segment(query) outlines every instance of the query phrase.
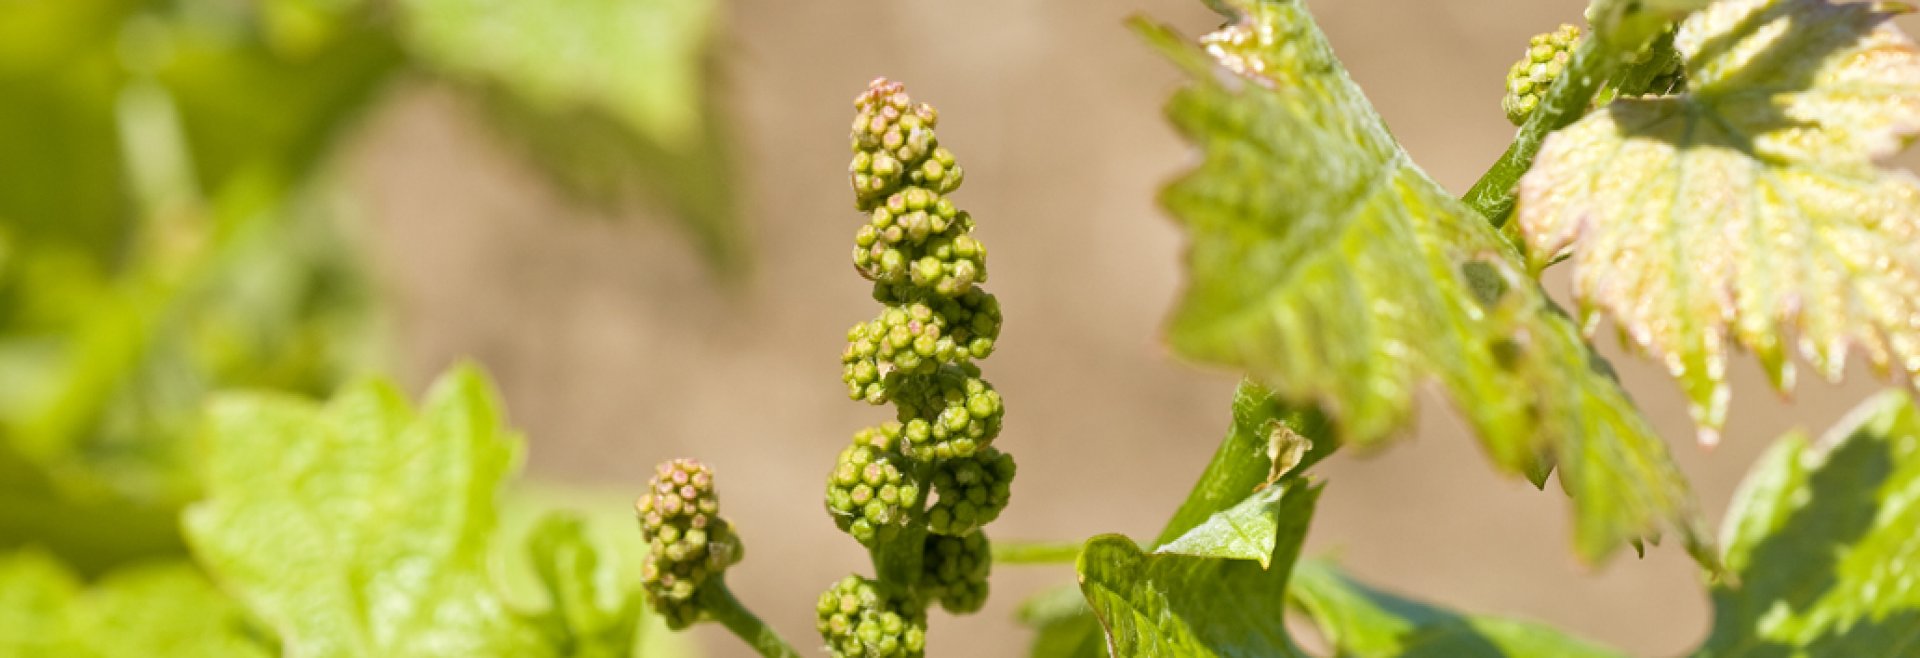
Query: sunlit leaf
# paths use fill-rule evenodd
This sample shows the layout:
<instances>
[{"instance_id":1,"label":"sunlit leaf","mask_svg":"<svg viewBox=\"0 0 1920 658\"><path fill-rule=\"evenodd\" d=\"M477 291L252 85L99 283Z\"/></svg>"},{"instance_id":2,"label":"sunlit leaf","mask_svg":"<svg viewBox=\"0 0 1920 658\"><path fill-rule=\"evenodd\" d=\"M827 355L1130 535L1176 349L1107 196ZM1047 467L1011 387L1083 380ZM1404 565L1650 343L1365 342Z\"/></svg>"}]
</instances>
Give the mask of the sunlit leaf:
<instances>
[{"instance_id":1,"label":"sunlit leaf","mask_svg":"<svg viewBox=\"0 0 1920 658\"><path fill-rule=\"evenodd\" d=\"M253 613L279 633L288 654L307 656L625 655L633 635L630 590L614 601L603 595L597 562L577 523L549 524L534 536L535 570L553 607L548 615L528 616L514 611L487 571L499 487L518 462L520 439L507 429L484 376L465 366L439 380L417 413L388 385L375 382L348 389L324 407L285 397L262 395L221 398L209 415L205 465L209 499L188 510L184 523L196 558Z\"/></svg>"},{"instance_id":2,"label":"sunlit leaf","mask_svg":"<svg viewBox=\"0 0 1920 658\"><path fill-rule=\"evenodd\" d=\"M1515 658L1535 656L1552 656L1562 658L1615 658L1623 655L1538 624L1481 615L1464 615L1383 592L1356 581L1326 560L1307 560L1295 567L1288 596L1308 614L1336 655L1347 658Z\"/></svg>"},{"instance_id":3,"label":"sunlit leaf","mask_svg":"<svg viewBox=\"0 0 1920 658\"><path fill-rule=\"evenodd\" d=\"M1279 507L1282 502L1283 487L1269 486L1230 508L1214 514L1198 527L1155 549L1156 554L1170 554L1255 561L1265 568L1270 567L1269 559L1275 551L1279 533L1277 528Z\"/></svg>"},{"instance_id":4,"label":"sunlit leaf","mask_svg":"<svg viewBox=\"0 0 1920 658\"><path fill-rule=\"evenodd\" d=\"M1518 219L1536 267L1569 253L1583 316L1602 312L1679 379L1704 442L1715 442L1727 412L1726 348L1729 338L1758 355L1779 388L1793 387L1793 347L1830 381L1841 378L1849 349L1860 349L1878 367L1920 376L1920 182L1909 173L1882 171L1871 160L1894 153L1920 126L1920 51L1888 21L1894 13L1886 3L1829 4L1823 0L1727 0L1695 14L1682 25L1674 42L1686 62L1687 92L1678 96L1619 100L1550 138L1521 187Z\"/></svg>"},{"instance_id":5,"label":"sunlit leaf","mask_svg":"<svg viewBox=\"0 0 1920 658\"><path fill-rule=\"evenodd\" d=\"M1712 632L1698 655L1719 658L1746 657L1905 656L1920 650L1920 494L1920 412L1907 392L1891 392L1868 401L1814 444L1798 433L1781 439L1756 464L1736 494L1723 530L1726 563L1732 579L1713 586L1714 620Z\"/></svg>"},{"instance_id":6,"label":"sunlit leaf","mask_svg":"<svg viewBox=\"0 0 1920 658\"><path fill-rule=\"evenodd\" d=\"M1189 287L1170 320L1169 336L1176 349L1192 358L1243 369L1295 404L1317 404L1334 420L1342 440L1363 446L1380 444L1402 430L1411 418L1414 394L1423 382L1437 382L1450 395L1500 467L1541 482L1556 463L1575 504L1578 546L1595 560L1627 540L1673 528L1699 546L1689 492L1662 444L1573 326L1526 277L1518 253L1485 222L1416 168L1344 71L1300 2L1287 0L1240 0L1241 19L1204 39L1205 53L1164 30L1145 27L1148 37L1196 80L1173 99L1168 112L1180 132L1201 147L1200 166L1165 190L1164 202L1190 234Z\"/></svg>"}]
</instances>

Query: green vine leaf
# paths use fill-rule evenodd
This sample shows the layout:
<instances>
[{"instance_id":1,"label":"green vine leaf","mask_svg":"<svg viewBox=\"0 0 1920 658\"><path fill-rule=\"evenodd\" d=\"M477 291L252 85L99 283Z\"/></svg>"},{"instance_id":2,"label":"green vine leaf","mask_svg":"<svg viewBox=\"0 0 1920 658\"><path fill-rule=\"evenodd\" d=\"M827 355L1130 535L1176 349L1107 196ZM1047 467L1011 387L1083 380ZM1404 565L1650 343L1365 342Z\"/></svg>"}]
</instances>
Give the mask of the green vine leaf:
<instances>
[{"instance_id":1,"label":"green vine leaf","mask_svg":"<svg viewBox=\"0 0 1920 658\"><path fill-rule=\"evenodd\" d=\"M1254 494L1299 479L1310 466L1329 456L1338 446L1324 416L1316 411L1295 409L1273 395L1272 391L1252 380L1243 380L1236 389L1231 406L1231 424L1208 465L1197 479L1192 490L1155 540L1156 545L1168 544L1186 536L1198 536L1197 529ZM1022 620L1038 630L1031 655L1037 657L1103 658L1108 655L1100 626L1076 588L1074 596L1082 601L1077 608L1059 603L1057 594L1043 593L1032 597L1022 609ZM1278 480L1271 480L1273 436L1281 430L1309 444L1299 461ZM1264 542L1269 546L1278 544L1278 538Z\"/></svg>"},{"instance_id":2,"label":"green vine leaf","mask_svg":"<svg viewBox=\"0 0 1920 658\"><path fill-rule=\"evenodd\" d=\"M1831 4L1822 0L1727 0L1695 14L1681 25L1674 43L1685 59L1688 92L1678 96L1618 100L1550 138L1521 186L1518 219L1536 269L1564 256L1573 262L1574 290L1591 333L1601 311L1616 320L1626 337L1664 364L1686 392L1703 443L1716 443L1727 412L1726 345L1729 338L1758 355L1778 389L1793 388L1790 344L1829 381L1841 378L1849 349L1858 348L1882 371L1895 365L1910 376L1920 375L1920 179L1876 168L1872 160L1896 152L1920 127L1920 50L1888 20L1896 13L1887 3Z\"/></svg>"},{"instance_id":3,"label":"green vine leaf","mask_svg":"<svg viewBox=\"0 0 1920 658\"><path fill-rule=\"evenodd\" d=\"M1253 380L1245 379L1237 386L1231 406L1231 421L1212 458L1181 505L1156 537L1155 545L1164 545L1190 533L1215 515L1239 504L1251 494L1285 480L1300 477L1313 465L1331 455L1339 447L1326 418L1315 410L1294 408L1275 396L1273 391ZM1271 450L1274 434L1282 432L1295 436L1307 443L1307 449L1281 478L1272 478Z\"/></svg>"},{"instance_id":4,"label":"green vine leaf","mask_svg":"<svg viewBox=\"0 0 1920 658\"><path fill-rule=\"evenodd\" d=\"M1268 486L1229 509L1214 514L1200 526L1157 548L1154 553L1255 561L1263 568L1268 568L1278 540L1278 521L1284 487Z\"/></svg>"},{"instance_id":5,"label":"green vine leaf","mask_svg":"<svg viewBox=\"0 0 1920 658\"><path fill-rule=\"evenodd\" d=\"M203 656L209 658L265 658L272 655L258 630L250 628L242 610L213 587L201 572L185 562L162 562L116 571L88 586L51 556L31 550L0 555L0 656L81 656L101 658L142 658L150 656Z\"/></svg>"},{"instance_id":6,"label":"green vine leaf","mask_svg":"<svg viewBox=\"0 0 1920 658\"><path fill-rule=\"evenodd\" d=\"M349 388L323 407L289 397L261 394L218 398L208 411L204 468L209 499L189 508L184 521L191 549L204 567L260 619L278 632L289 655L318 656L624 655L631 650L633 614L622 628L608 621L615 613L586 607L603 597L590 578L599 569L577 527L555 520L534 535L535 570L553 603L553 613L535 617L516 613L489 576L488 561L499 487L519 462L520 438L506 428L486 378L471 366L458 368L435 383L417 414L389 383L371 382Z\"/></svg>"},{"instance_id":7,"label":"green vine leaf","mask_svg":"<svg viewBox=\"0 0 1920 658\"><path fill-rule=\"evenodd\" d=\"M1188 534L1187 552L1171 552L1167 546L1148 554L1125 536L1107 535L1090 539L1077 562L1081 588L1106 634L1112 655L1123 658L1146 656L1174 658L1303 656L1290 639L1283 623L1287 578L1296 559L1321 488L1293 478L1260 493L1241 506L1260 511L1261 524L1270 529L1271 551L1260 560L1248 559L1237 542L1198 538L1209 535L1240 536L1248 519L1216 517ZM1204 549L1204 545L1228 547L1218 553Z\"/></svg>"},{"instance_id":8,"label":"green vine leaf","mask_svg":"<svg viewBox=\"0 0 1920 658\"><path fill-rule=\"evenodd\" d=\"M1018 621L1036 632L1027 655L1037 658L1107 658L1109 654L1104 642L1104 634L1085 597L1077 585L1068 584L1041 591L1023 602L1016 614Z\"/></svg>"},{"instance_id":9,"label":"green vine leaf","mask_svg":"<svg viewBox=\"0 0 1920 658\"><path fill-rule=\"evenodd\" d=\"M1444 191L1413 164L1341 66L1302 5L1294 0L1237 0L1240 19L1204 39L1204 53L1165 29L1140 23L1142 34L1196 80L1170 102L1171 121L1204 153L1200 166L1165 190L1163 201L1190 234L1189 288L1173 313L1168 333L1174 347L1191 358L1242 369L1295 404L1317 404L1337 422L1340 440L1364 446L1381 444L1411 418L1414 392L1424 381L1436 381L1452 396L1498 465L1541 483L1556 463L1576 507L1578 548L1596 561L1624 542L1675 527L1693 548L1704 545L1686 485L1661 442L1572 326L1527 277L1517 252L1480 217Z\"/></svg>"},{"instance_id":10,"label":"green vine leaf","mask_svg":"<svg viewBox=\"0 0 1920 658\"><path fill-rule=\"evenodd\" d=\"M1920 539L1920 412L1909 393L1891 391L1865 403L1814 445L1799 433L1782 438L1756 464L1736 494L1724 527L1725 562L1733 578L1713 586L1714 625L1698 657L1911 655L1920 648Z\"/></svg>"},{"instance_id":11,"label":"green vine leaf","mask_svg":"<svg viewBox=\"0 0 1920 658\"><path fill-rule=\"evenodd\" d=\"M1457 613L1382 592L1356 581L1328 561L1317 559L1304 561L1295 567L1288 596L1309 615L1336 655L1348 658L1389 658L1423 656L1458 658L1506 658L1510 656L1554 656L1564 658L1616 658L1624 655L1541 625L1508 619Z\"/></svg>"}]
</instances>

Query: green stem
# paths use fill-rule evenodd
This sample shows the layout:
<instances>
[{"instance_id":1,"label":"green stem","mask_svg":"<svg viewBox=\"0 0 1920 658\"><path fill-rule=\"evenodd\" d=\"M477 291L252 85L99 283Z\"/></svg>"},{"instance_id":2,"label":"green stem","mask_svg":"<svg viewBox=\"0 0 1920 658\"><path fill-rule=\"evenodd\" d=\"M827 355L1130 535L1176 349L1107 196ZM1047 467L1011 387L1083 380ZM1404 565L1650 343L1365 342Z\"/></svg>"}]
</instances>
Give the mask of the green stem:
<instances>
[{"instance_id":1,"label":"green stem","mask_svg":"<svg viewBox=\"0 0 1920 658\"><path fill-rule=\"evenodd\" d=\"M1590 37L1583 40L1575 52L1565 74L1550 87L1541 104L1521 127L1506 151L1462 198L1466 203L1480 213L1497 228L1505 224L1515 205L1518 181L1528 170L1547 136L1554 131L1569 125L1585 113L1600 85L1616 72L1623 63L1620 57L1601 45L1601 39Z\"/></svg>"},{"instance_id":2,"label":"green stem","mask_svg":"<svg viewBox=\"0 0 1920 658\"><path fill-rule=\"evenodd\" d=\"M710 586L700 589L701 608L765 658L800 658L801 654L790 645L774 630L737 600L723 581L714 581Z\"/></svg>"},{"instance_id":3,"label":"green stem","mask_svg":"<svg viewBox=\"0 0 1920 658\"><path fill-rule=\"evenodd\" d=\"M1074 563L1084 543L1079 541L1016 541L997 541L992 544L992 559L995 564L1015 564L1036 565Z\"/></svg>"},{"instance_id":4,"label":"green stem","mask_svg":"<svg viewBox=\"0 0 1920 658\"><path fill-rule=\"evenodd\" d=\"M879 539L871 553L877 580L904 588L910 588L917 585L922 569L927 532L923 523L911 522L905 526L884 528L880 532Z\"/></svg>"}]
</instances>

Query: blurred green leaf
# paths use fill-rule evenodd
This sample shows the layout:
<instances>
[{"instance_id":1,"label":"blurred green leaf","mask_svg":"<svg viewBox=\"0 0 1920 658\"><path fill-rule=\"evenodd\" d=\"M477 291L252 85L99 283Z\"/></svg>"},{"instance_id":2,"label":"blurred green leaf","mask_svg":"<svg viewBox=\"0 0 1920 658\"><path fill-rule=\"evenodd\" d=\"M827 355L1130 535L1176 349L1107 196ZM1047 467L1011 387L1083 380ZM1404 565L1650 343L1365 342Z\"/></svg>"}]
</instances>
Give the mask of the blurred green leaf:
<instances>
[{"instance_id":1,"label":"blurred green leaf","mask_svg":"<svg viewBox=\"0 0 1920 658\"><path fill-rule=\"evenodd\" d=\"M1920 650L1920 447L1920 415L1909 392L1888 392L1864 403L1814 445L1798 433L1780 439L1755 465L1735 495L1722 532L1730 579L1713 585L1714 621L1711 633L1697 655L1718 658L1749 657L1897 656Z\"/></svg>"},{"instance_id":2,"label":"blurred green leaf","mask_svg":"<svg viewBox=\"0 0 1920 658\"><path fill-rule=\"evenodd\" d=\"M186 10L166 15L158 5L84 3L9 3L0 7L0 24L72 32L59 48L31 46L40 34L18 34L28 46L0 52L0 69L25 81L66 80L61 62L88 62L100 69L100 93L80 98L57 116L0 116L0 129L55 136L49 152L76 152L95 142L106 145L99 157L125 169L112 178L62 180L59 187L10 183L0 189L44 189L72 198L127 196L131 202L115 209L105 237L80 229L91 221L55 207L23 207L19 217L0 209L14 256L0 263L0 360L10 375L0 379L0 436L14 451L48 471L62 497L81 489L116 488L134 505L164 507L189 494L192 475L179 468L181 437L190 430L203 393L213 387L268 385L318 393L359 367L368 352L367 297L329 215L334 211L312 178L341 134L399 64L398 47L376 30L344 31L301 59L282 55L263 41L250 15ZM69 127L70 117L100 117Z\"/></svg>"},{"instance_id":3,"label":"blurred green leaf","mask_svg":"<svg viewBox=\"0 0 1920 658\"><path fill-rule=\"evenodd\" d=\"M1647 43L1681 17L1711 4L1714 0L1593 0L1585 14L1598 37L1620 51L1630 52Z\"/></svg>"},{"instance_id":4,"label":"blurred green leaf","mask_svg":"<svg viewBox=\"0 0 1920 658\"><path fill-rule=\"evenodd\" d=\"M1193 554L1169 552L1167 545L1149 555L1124 536L1108 535L1090 539L1078 562L1082 590L1104 629L1115 656L1198 657L1259 657L1304 655L1288 636L1283 623L1287 581L1321 488L1292 478L1255 495L1237 507L1256 514L1231 513L1218 516L1191 531L1183 543ZM1274 539L1264 560L1245 559L1240 542L1205 538L1213 536L1243 537L1252 525ZM1217 553L1202 550L1203 546L1230 546L1234 549Z\"/></svg>"},{"instance_id":5,"label":"blurred green leaf","mask_svg":"<svg viewBox=\"0 0 1920 658\"><path fill-rule=\"evenodd\" d=\"M495 0L404 0L398 4L405 14L407 41L420 58L452 76L503 85L530 104L555 112L597 107L643 137L670 146L688 145L703 121L698 101L705 89L699 72L717 5L706 0L564 0L536 3Z\"/></svg>"},{"instance_id":6,"label":"blurred green leaf","mask_svg":"<svg viewBox=\"0 0 1920 658\"><path fill-rule=\"evenodd\" d=\"M142 505L174 505L193 491L192 474L184 468L185 437L196 422L202 394L222 386L274 387L309 393L324 392L371 361L375 343L368 289L333 222L336 211L321 194L303 194L282 203L279 214L237 226L215 243L195 248L181 264L152 263L100 289L41 288L17 291L24 297L69 296L79 307L53 327L0 332L0 362L12 364L14 377L0 378L0 425L13 451L46 469L62 491L107 487ZM29 254L25 267L33 268L38 254Z\"/></svg>"},{"instance_id":7,"label":"blurred green leaf","mask_svg":"<svg viewBox=\"0 0 1920 658\"><path fill-rule=\"evenodd\" d=\"M531 564L546 593L549 604L544 621L557 655L579 658L622 658L631 654L642 611L642 599L637 589L617 587L608 577L612 572L600 564L597 550L587 533L584 520L564 514L550 514L538 524L529 540Z\"/></svg>"},{"instance_id":8,"label":"blurred green leaf","mask_svg":"<svg viewBox=\"0 0 1920 658\"><path fill-rule=\"evenodd\" d=\"M637 657L700 655L692 635L669 631L663 618L644 608L634 584L641 582L641 567L650 546L635 529L631 492L548 486L524 481L513 488L502 503L496 546L528 546L532 560L516 551L496 550L491 553L490 573L496 574L511 607L523 610L546 610L548 632L555 638L585 638L571 641L576 650L601 651L617 643L593 638L632 633ZM559 597L568 591L577 603L564 614L557 609ZM600 623L614 620L614 610L620 610L618 624ZM591 569L582 568L588 560L597 565ZM594 602L597 612L586 607L586 601ZM547 570L563 577L541 575ZM582 622L563 622L567 618L586 620ZM544 542L550 549L534 548Z\"/></svg>"},{"instance_id":9,"label":"blurred green leaf","mask_svg":"<svg viewBox=\"0 0 1920 658\"><path fill-rule=\"evenodd\" d=\"M1352 658L1511 658L1542 656L1565 658L1609 658L1623 655L1537 624L1493 617L1463 615L1382 592L1356 581L1326 560L1307 560L1295 567L1288 596L1310 616L1337 656Z\"/></svg>"},{"instance_id":10,"label":"blurred green leaf","mask_svg":"<svg viewBox=\"0 0 1920 658\"><path fill-rule=\"evenodd\" d=\"M181 21L164 26L156 77L176 99L195 169L222 227L270 211L321 166L406 62L395 36L359 11L335 17L323 40L312 41L293 51L276 45L256 22Z\"/></svg>"},{"instance_id":11,"label":"blurred green leaf","mask_svg":"<svg viewBox=\"0 0 1920 658\"><path fill-rule=\"evenodd\" d=\"M726 119L716 98L709 50L718 6L709 0L569 0L531 3L494 0L403 0L404 38L418 60L471 92L504 138L522 148L554 181L577 198L609 209L627 204L640 192L661 200L692 235L719 272L729 275L744 264L744 237L733 192Z\"/></svg>"},{"instance_id":12,"label":"blurred green leaf","mask_svg":"<svg viewBox=\"0 0 1920 658\"><path fill-rule=\"evenodd\" d=\"M185 544L178 530L177 507L163 502L143 501L118 494L108 484L71 476L56 481L38 464L21 457L0 443L0 553L31 546L54 552L66 563L86 576L95 576L118 564L185 553Z\"/></svg>"},{"instance_id":13,"label":"blurred green leaf","mask_svg":"<svg viewBox=\"0 0 1920 658\"><path fill-rule=\"evenodd\" d=\"M1450 394L1498 466L1541 483L1556 463L1576 509L1577 549L1589 560L1599 560L1627 541L1677 529L1694 549L1705 543L1687 486L1661 442L1569 321L1526 276L1517 252L1478 215L1447 194L1412 163L1341 66L1303 6L1294 0L1238 0L1242 18L1203 39L1204 51L1163 28L1140 23L1143 35L1194 79L1169 104L1170 119L1205 153L1202 165L1167 188L1162 198L1190 235L1189 287L1170 320L1169 340L1188 357L1244 370L1295 404L1318 404L1332 418L1341 440L1368 447L1397 435L1411 417L1413 394L1423 381L1436 380Z\"/></svg>"},{"instance_id":14,"label":"blurred green leaf","mask_svg":"<svg viewBox=\"0 0 1920 658\"><path fill-rule=\"evenodd\" d=\"M141 0L69 0L58 2L0 2L0 99L0 144L8 145L0 163L0 226L23 244L45 245L81 261L110 259L121 252L132 209L114 126L114 104L123 76L115 47L123 21L141 6Z\"/></svg>"},{"instance_id":15,"label":"blurred green leaf","mask_svg":"<svg viewBox=\"0 0 1920 658\"><path fill-rule=\"evenodd\" d=\"M59 656L63 658L143 658L151 656L189 656L213 658L264 658L273 654L234 604L215 590L200 572L186 563L161 563L116 572L90 585L84 585L53 558L37 552L27 551L0 555L0 656Z\"/></svg>"}]
</instances>

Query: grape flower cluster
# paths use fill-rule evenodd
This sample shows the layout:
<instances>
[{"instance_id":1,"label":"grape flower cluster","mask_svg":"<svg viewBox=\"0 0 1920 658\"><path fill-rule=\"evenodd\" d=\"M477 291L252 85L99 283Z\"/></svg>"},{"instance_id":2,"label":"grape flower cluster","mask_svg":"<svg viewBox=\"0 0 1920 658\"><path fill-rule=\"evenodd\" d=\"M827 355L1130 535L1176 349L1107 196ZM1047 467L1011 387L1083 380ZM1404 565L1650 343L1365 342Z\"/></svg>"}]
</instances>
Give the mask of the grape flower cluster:
<instances>
[{"instance_id":1,"label":"grape flower cluster","mask_svg":"<svg viewBox=\"0 0 1920 658\"><path fill-rule=\"evenodd\" d=\"M1511 66L1506 77L1506 92L1502 100L1502 105L1508 119L1515 125L1523 124L1538 106L1549 88L1567 69L1574 50L1581 38L1580 27L1563 23L1554 31L1535 35L1531 38L1525 56Z\"/></svg>"},{"instance_id":2,"label":"grape flower cluster","mask_svg":"<svg viewBox=\"0 0 1920 658\"><path fill-rule=\"evenodd\" d=\"M634 504L643 536L651 548L641 570L643 588L650 607L663 616L670 628L682 629L700 620L702 611L696 597L701 588L719 579L723 571L743 557L743 548L727 521L719 515L719 504L711 470L696 460L678 459L659 464L646 492Z\"/></svg>"},{"instance_id":3,"label":"grape flower cluster","mask_svg":"<svg viewBox=\"0 0 1920 658\"><path fill-rule=\"evenodd\" d=\"M935 135L939 114L928 104L913 102L901 84L881 78L855 99L850 176L855 208L867 218L855 233L852 263L883 308L874 318L851 327L842 357L842 377L851 399L895 406L895 420L860 430L841 452L827 483L826 506L838 526L872 551L880 579L849 576L820 597L818 627L831 653L842 657L923 656L927 607L936 602L955 614L977 611L986 599L991 547L980 526L994 520L1007 503L1015 467L1011 457L994 446L1005 411L1000 395L983 377L978 362L992 354L1003 322L998 300L979 286L988 280L987 247L973 235L975 220L948 197L962 185L963 169ZM902 554L911 557L909 568L900 569Z\"/></svg>"}]
</instances>

